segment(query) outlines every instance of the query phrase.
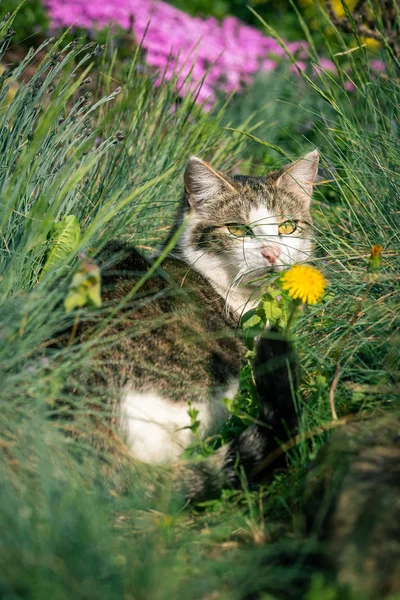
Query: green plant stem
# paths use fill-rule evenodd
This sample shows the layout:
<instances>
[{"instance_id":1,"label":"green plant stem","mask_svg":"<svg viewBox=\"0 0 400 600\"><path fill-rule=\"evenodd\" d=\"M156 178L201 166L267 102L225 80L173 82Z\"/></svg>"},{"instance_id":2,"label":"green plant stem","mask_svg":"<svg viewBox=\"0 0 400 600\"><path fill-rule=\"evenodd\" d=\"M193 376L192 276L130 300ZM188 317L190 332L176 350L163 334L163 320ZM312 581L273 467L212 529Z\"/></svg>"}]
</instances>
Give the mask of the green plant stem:
<instances>
[{"instance_id":1,"label":"green plant stem","mask_svg":"<svg viewBox=\"0 0 400 600\"><path fill-rule=\"evenodd\" d=\"M293 321L295 316L298 309L301 305L301 302L297 300L294 300L292 306L291 312L290 312L286 327L285 332L287 335L289 333L290 327Z\"/></svg>"}]
</instances>

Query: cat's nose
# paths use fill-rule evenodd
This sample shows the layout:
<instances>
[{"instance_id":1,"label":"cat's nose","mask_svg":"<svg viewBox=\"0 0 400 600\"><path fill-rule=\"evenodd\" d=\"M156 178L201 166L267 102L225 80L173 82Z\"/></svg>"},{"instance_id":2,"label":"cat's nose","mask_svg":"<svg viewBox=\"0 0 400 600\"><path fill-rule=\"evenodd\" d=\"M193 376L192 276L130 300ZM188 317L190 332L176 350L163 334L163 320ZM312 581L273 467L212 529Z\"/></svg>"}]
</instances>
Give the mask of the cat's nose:
<instances>
[{"instance_id":1,"label":"cat's nose","mask_svg":"<svg viewBox=\"0 0 400 600\"><path fill-rule=\"evenodd\" d=\"M275 246L266 246L260 249L263 256L269 263L273 265L276 264L277 260L279 257L281 252L280 251L279 247Z\"/></svg>"}]
</instances>

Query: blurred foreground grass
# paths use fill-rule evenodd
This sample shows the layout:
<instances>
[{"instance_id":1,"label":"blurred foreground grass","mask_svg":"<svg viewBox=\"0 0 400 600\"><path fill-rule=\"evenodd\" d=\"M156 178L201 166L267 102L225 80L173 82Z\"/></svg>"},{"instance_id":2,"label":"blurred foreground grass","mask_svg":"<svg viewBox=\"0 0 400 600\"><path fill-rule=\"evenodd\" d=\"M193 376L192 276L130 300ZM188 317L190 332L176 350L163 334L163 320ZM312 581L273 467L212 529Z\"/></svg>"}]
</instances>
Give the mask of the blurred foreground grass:
<instances>
[{"instance_id":1,"label":"blurred foreground grass","mask_svg":"<svg viewBox=\"0 0 400 600\"><path fill-rule=\"evenodd\" d=\"M210 116L188 98L179 103L172 84L154 88L152 74L142 70L138 55L115 76L116 57L108 47L100 60L97 45L64 44L60 39L37 65L34 77L23 84L23 73L37 56L31 51L22 63L1 75L0 110L1 179L0 183L0 596L8 600L20 598L133 598L137 599L204 598L303 598L312 599L360 598L343 592L328 573L314 566L306 558L325 551L315 540L305 538L301 504L302 483L311 462L327 435L320 433L288 452L289 473L277 475L268 487L255 490L226 491L220 500L184 510L170 501L168 485L153 493L158 474L138 466L123 470L124 485L103 466L107 459L94 447L64 435L66 413L54 403L63 393L63 385L87 364L90 347L72 347L46 354L46 342L71 321L61 305L80 252L95 256L107 240L115 236L130 240L145 250L154 248L166 233L181 193L181 174L189 154L198 154L222 170L239 169L247 137L223 129L224 110ZM399 112L400 90L396 61L386 54L387 74L377 75L370 71L366 53L353 51L337 79L322 71L316 79L299 79L277 111L274 101L265 110L265 120L274 110L277 123L290 123L294 106L300 122L313 124L311 141L307 137L307 128L292 133L299 156L313 141L322 152L321 182L317 186L314 213L318 249L316 263L329 280L329 292L323 305L310 308L297 323L296 342L303 370L301 401L304 407L303 431L331 421L328 394L338 359L343 368L334 399L339 415L369 410L375 416L394 407L398 393L398 292L400 183L399 166ZM55 225L73 214L79 227L76 244L43 271L55 241ZM365 278L371 245L383 245L382 273L363 304L358 320L350 324L367 284ZM73 398L62 398L78 417L86 413L91 390L81 389ZM264 163L282 164L266 145ZM252 127L230 116L230 126L241 130ZM7 22L3 26L3 53L9 41ZM356 90L347 94L343 85L351 78ZM299 89L306 106L298 106ZM9 90L18 87L10 102Z\"/></svg>"}]
</instances>

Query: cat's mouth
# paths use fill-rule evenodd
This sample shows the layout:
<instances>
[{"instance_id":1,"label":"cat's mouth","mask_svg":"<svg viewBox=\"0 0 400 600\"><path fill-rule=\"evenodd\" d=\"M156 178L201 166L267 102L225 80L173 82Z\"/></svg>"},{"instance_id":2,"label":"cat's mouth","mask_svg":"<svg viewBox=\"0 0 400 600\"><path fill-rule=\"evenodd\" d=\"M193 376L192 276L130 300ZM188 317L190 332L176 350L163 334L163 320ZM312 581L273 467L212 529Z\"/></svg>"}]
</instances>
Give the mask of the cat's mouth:
<instances>
[{"instance_id":1,"label":"cat's mouth","mask_svg":"<svg viewBox=\"0 0 400 600\"><path fill-rule=\"evenodd\" d=\"M241 281L242 284L248 285L252 283L259 285L259 279L267 275L283 271L287 267L282 263L277 264L266 264L262 266L256 267L248 271L242 276Z\"/></svg>"}]
</instances>

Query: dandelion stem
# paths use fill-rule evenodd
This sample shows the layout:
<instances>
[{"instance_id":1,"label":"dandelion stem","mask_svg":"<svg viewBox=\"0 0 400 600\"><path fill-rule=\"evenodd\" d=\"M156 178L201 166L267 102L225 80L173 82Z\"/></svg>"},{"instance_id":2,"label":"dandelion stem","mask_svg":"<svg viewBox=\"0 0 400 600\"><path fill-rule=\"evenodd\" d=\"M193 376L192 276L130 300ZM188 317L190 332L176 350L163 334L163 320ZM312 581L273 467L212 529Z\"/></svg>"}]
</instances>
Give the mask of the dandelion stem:
<instances>
[{"instance_id":1,"label":"dandelion stem","mask_svg":"<svg viewBox=\"0 0 400 600\"><path fill-rule=\"evenodd\" d=\"M287 335L288 334L291 326L292 325L297 313L300 308L300 307L304 307L304 303L298 300L294 300L292 304L291 310L288 318L286 327L285 331Z\"/></svg>"},{"instance_id":2,"label":"dandelion stem","mask_svg":"<svg viewBox=\"0 0 400 600\"><path fill-rule=\"evenodd\" d=\"M290 327L293 321L299 305L297 301L293 301L291 311L289 315L286 327L286 334L288 334L290 329Z\"/></svg>"}]
</instances>

